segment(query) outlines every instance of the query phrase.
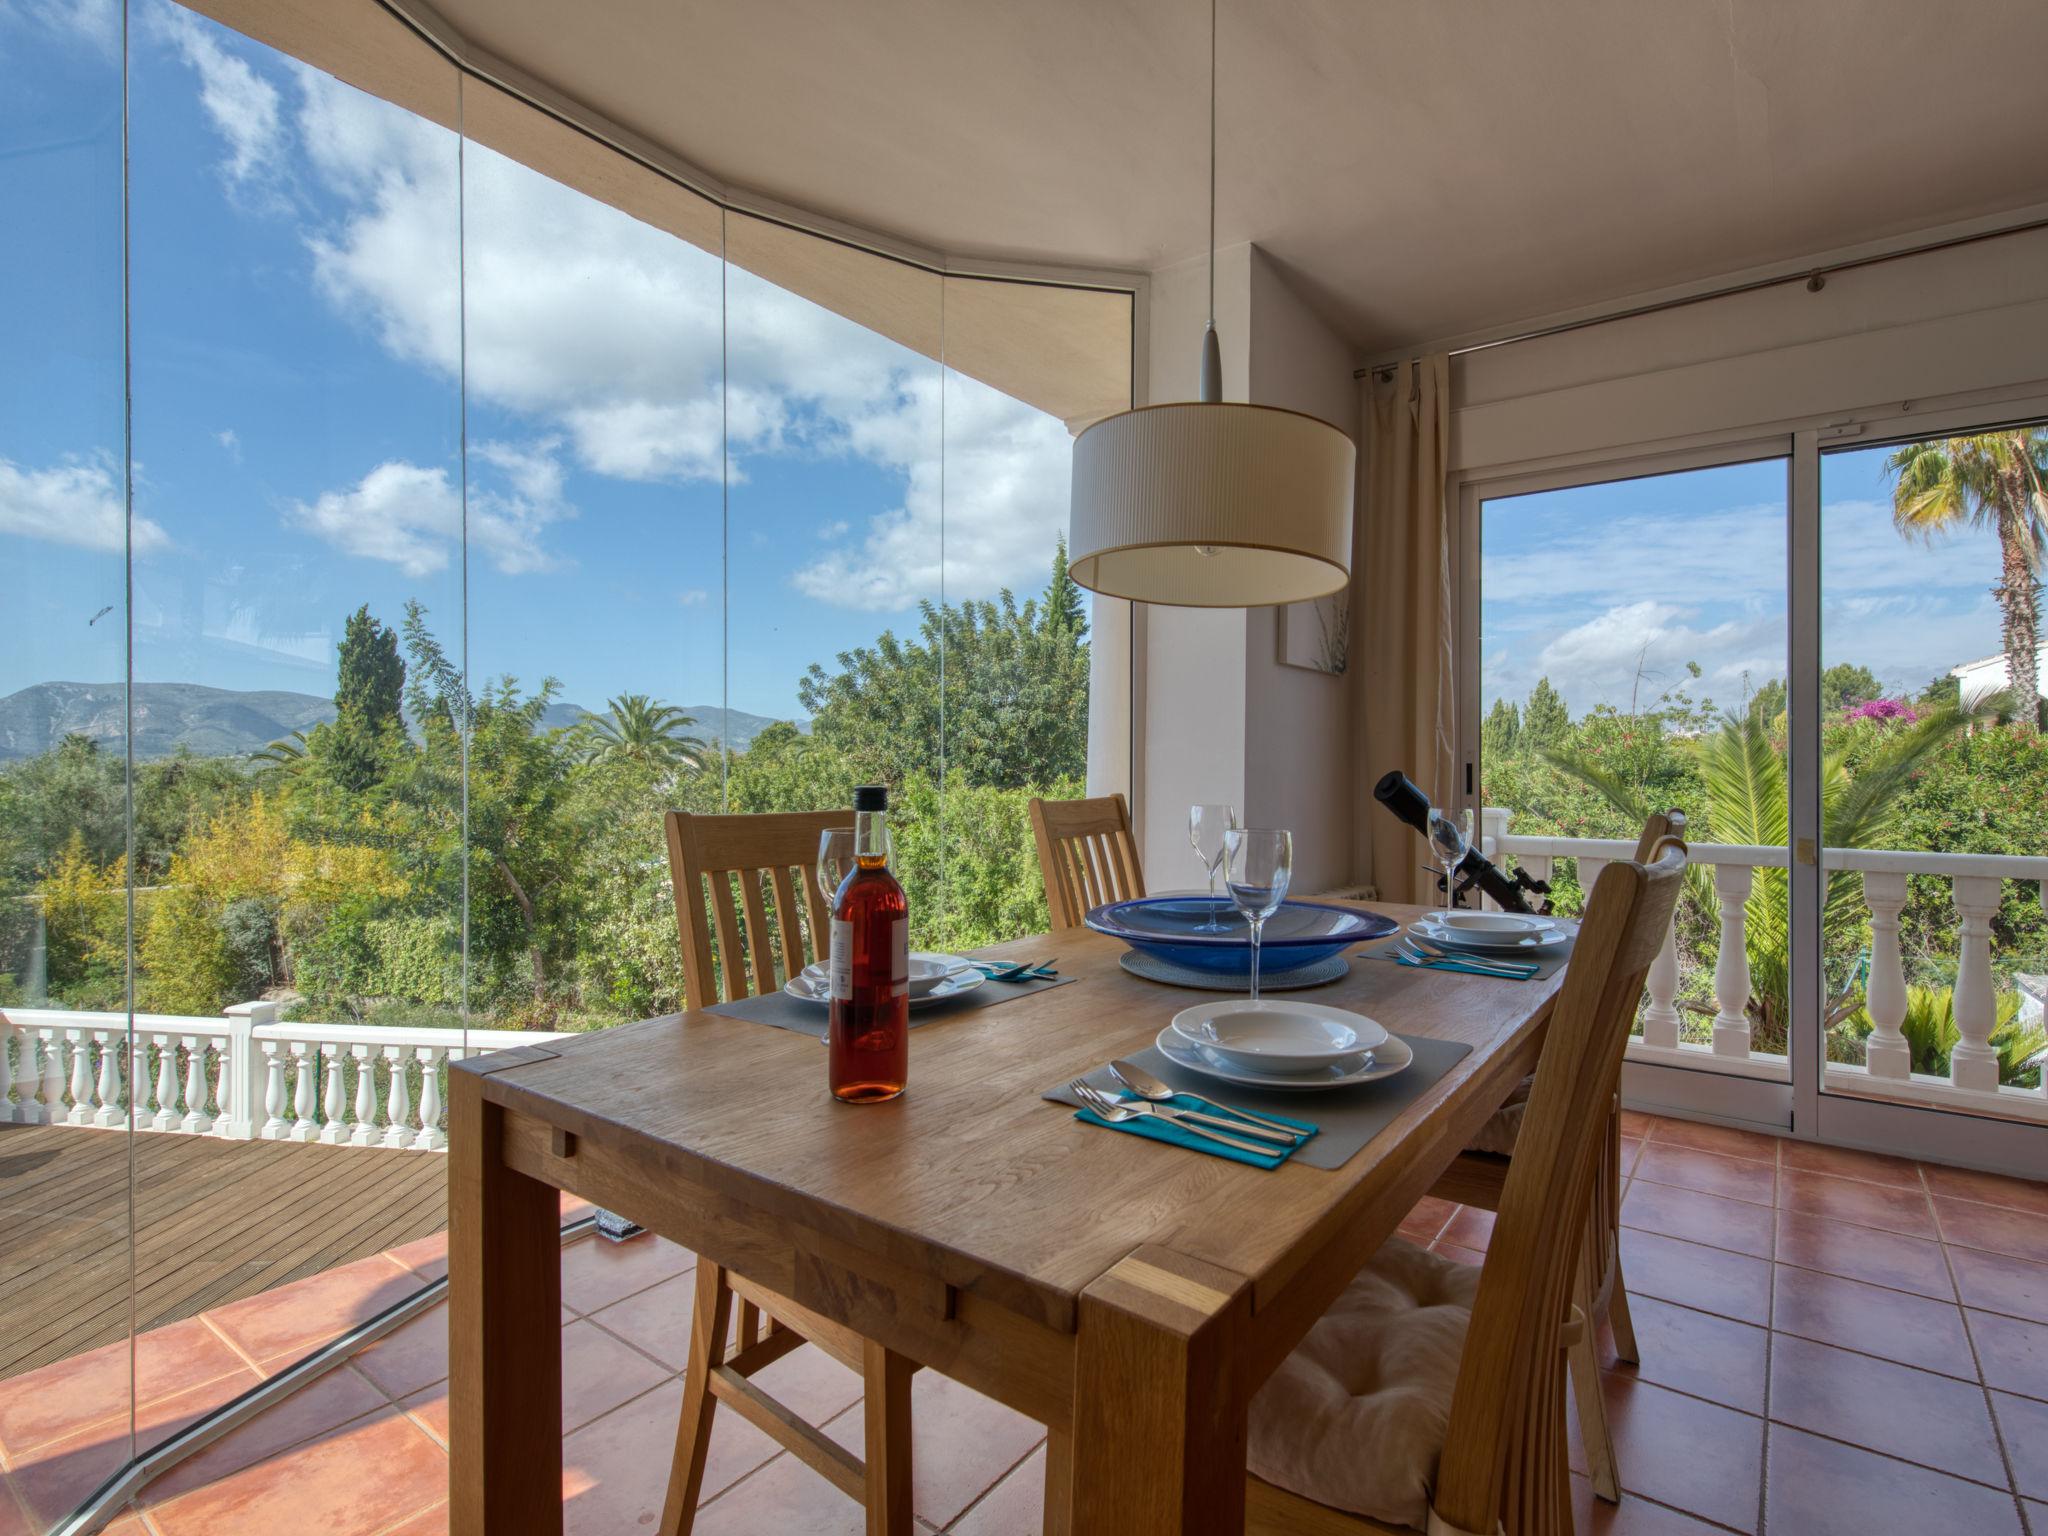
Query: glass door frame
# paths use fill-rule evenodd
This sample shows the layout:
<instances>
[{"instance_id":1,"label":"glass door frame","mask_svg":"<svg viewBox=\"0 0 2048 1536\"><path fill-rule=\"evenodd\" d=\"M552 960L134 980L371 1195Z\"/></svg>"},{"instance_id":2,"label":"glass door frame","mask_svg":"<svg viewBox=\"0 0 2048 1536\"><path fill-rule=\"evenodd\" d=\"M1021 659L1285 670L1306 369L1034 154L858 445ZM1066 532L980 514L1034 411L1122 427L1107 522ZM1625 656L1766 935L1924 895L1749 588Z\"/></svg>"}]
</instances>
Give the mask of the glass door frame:
<instances>
[{"instance_id":1,"label":"glass door frame","mask_svg":"<svg viewBox=\"0 0 2048 1536\"><path fill-rule=\"evenodd\" d=\"M1458 511L1455 633L1457 657L1455 750L1467 792L1459 802L1479 811L1482 503L1499 498L1783 457L1787 460L1786 546L1789 886L1790 890L1791 1010L1786 1078L1718 1067L1706 1056L1696 1068L1630 1060L1624 1068L1623 1096L1637 1107L1748 1125L1797 1137L1927 1159L2021 1172L2048 1166L2048 1125L1993 1119L1966 1112L1823 1092L1824 1054L1819 1028L1825 993L1820 940L1824 872L1821 866L1821 456L1826 451L2048 417L2048 395L2037 385L1951 397L1935 409L1916 409L1913 401L1785 423L1781 428L1710 435L1687 445L1637 452L1624 448L1456 475Z\"/></svg>"}]
</instances>

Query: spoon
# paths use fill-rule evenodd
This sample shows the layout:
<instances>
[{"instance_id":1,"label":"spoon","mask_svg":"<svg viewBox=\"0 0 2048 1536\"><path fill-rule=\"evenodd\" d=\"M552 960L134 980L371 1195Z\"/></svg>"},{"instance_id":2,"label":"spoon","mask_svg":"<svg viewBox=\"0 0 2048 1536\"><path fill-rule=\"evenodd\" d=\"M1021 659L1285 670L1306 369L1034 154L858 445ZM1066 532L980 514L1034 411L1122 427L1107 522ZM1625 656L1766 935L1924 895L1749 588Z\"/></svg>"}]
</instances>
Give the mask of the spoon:
<instances>
[{"instance_id":1,"label":"spoon","mask_svg":"<svg viewBox=\"0 0 2048 1536\"><path fill-rule=\"evenodd\" d=\"M1110 1072L1130 1090L1146 1100L1157 1102L1168 1101L1177 1096L1177 1091L1128 1060L1118 1059L1109 1064ZM1256 1125L1297 1136L1301 1134L1299 1128L1210 1100L1203 1101Z\"/></svg>"}]
</instances>

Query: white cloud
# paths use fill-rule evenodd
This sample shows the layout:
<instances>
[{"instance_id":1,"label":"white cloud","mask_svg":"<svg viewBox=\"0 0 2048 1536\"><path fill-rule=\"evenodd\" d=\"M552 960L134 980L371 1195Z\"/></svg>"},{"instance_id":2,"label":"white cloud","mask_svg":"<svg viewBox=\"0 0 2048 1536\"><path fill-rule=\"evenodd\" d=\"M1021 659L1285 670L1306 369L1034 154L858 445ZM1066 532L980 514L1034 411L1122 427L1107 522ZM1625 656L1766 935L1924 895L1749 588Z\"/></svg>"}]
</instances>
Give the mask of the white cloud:
<instances>
[{"instance_id":1,"label":"white cloud","mask_svg":"<svg viewBox=\"0 0 2048 1536\"><path fill-rule=\"evenodd\" d=\"M850 529L850 523L842 518L823 524L817 531L817 536L821 541L830 542L843 537Z\"/></svg>"},{"instance_id":2,"label":"white cloud","mask_svg":"<svg viewBox=\"0 0 2048 1536\"><path fill-rule=\"evenodd\" d=\"M685 607L702 606L708 602L710 594L703 588L689 588L678 594L678 604Z\"/></svg>"},{"instance_id":3,"label":"white cloud","mask_svg":"<svg viewBox=\"0 0 2048 1536\"><path fill-rule=\"evenodd\" d=\"M15 14L48 30L75 35L111 59L118 61L121 38L121 0L11 0L0 0L0 22Z\"/></svg>"},{"instance_id":4,"label":"white cloud","mask_svg":"<svg viewBox=\"0 0 2048 1536\"><path fill-rule=\"evenodd\" d=\"M324 493L312 503L297 503L288 514L291 521L347 554L393 564L415 579L446 569L460 549L464 531L463 493L445 468L394 460L377 465L352 487ZM510 486L509 491L471 484L467 523L468 541L501 573L513 575L557 569L563 561L543 546L542 535L548 524L577 514L561 497L563 474L547 442L526 447L490 442L472 445L473 461L498 468Z\"/></svg>"},{"instance_id":5,"label":"white cloud","mask_svg":"<svg viewBox=\"0 0 2048 1536\"><path fill-rule=\"evenodd\" d=\"M15 535L118 555L124 548L124 498L119 476L107 461L69 462L35 471L0 457L0 534ZM134 552L141 554L168 547L170 540L160 525L138 514L132 529Z\"/></svg>"},{"instance_id":6,"label":"white cloud","mask_svg":"<svg viewBox=\"0 0 2048 1536\"><path fill-rule=\"evenodd\" d=\"M215 433L215 439L219 444L237 463L241 462L242 456L238 433L231 427Z\"/></svg>"},{"instance_id":7,"label":"white cloud","mask_svg":"<svg viewBox=\"0 0 2048 1536\"><path fill-rule=\"evenodd\" d=\"M231 184L245 183L258 173L274 170L284 143L280 92L242 57L225 49L217 38L218 29L182 7L160 1L146 11L147 24L166 38L200 77L200 102L229 149L223 170Z\"/></svg>"}]
</instances>

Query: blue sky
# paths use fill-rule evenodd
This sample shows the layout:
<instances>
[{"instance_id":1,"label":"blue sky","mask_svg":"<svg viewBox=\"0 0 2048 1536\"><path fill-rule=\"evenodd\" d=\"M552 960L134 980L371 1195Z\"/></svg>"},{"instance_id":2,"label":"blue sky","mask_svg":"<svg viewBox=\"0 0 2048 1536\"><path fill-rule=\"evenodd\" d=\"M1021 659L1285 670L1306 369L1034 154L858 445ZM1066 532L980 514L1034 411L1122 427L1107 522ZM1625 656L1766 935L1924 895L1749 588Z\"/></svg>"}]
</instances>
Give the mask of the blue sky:
<instances>
[{"instance_id":1,"label":"blue sky","mask_svg":"<svg viewBox=\"0 0 2048 1536\"><path fill-rule=\"evenodd\" d=\"M659 232L472 144L459 174L455 135L332 81L162 0L135 0L130 17L136 676L327 693L341 620L362 602L390 623L416 598L453 649L462 613L462 366L467 364L469 644L473 676L560 677L565 698L594 708L621 691L716 705L729 663L732 708L792 715L802 669L891 627L914 628L917 600L1035 593L1066 517L1069 438L1060 423ZM119 613L87 622L121 594L118 7L0 0L0 195L11 210L0 265L11 359L0 387L0 558L23 620L0 648L0 693L50 678L105 682L121 675Z\"/></svg>"},{"instance_id":2,"label":"blue sky","mask_svg":"<svg viewBox=\"0 0 2048 1536\"><path fill-rule=\"evenodd\" d=\"M1638 689L1645 708L1675 684L1727 708L1786 671L1787 460L1776 459L1487 501L1482 522L1482 700L1522 699L1539 676L1549 676L1576 717L1600 702L1625 710ZM2000 652L1998 611L1987 590L1999 576L1998 546L1991 533L1969 529L1927 544L1902 540L1892 528L1884 447L1824 454L1822 481L1822 665L1850 662L1870 668L1890 693L1916 692L1957 664ZM1686 680L1688 661L1703 668L1697 683Z\"/></svg>"}]
</instances>

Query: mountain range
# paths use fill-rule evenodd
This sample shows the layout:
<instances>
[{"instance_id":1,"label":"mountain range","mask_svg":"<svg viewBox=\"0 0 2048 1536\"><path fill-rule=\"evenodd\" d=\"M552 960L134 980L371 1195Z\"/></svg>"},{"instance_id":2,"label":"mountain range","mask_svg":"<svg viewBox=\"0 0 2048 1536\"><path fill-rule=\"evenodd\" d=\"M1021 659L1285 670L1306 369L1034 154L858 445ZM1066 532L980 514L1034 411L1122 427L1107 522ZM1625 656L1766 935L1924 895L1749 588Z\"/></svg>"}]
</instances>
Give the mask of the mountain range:
<instances>
[{"instance_id":1,"label":"mountain range","mask_svg":"<svg viewBox=\"0 0 2048 1536\"><path fill-rule=\"evenodd\" d=\"M135 687L135 746L137 758L165 757L184 747L199 756L245 756L276 740L334 718L336 709L330 698L279 690L237 691L186 683L138 683ZM0 698L0 761L40 755L74 732L118 748L125 728L122 685L46 681ZM776 719L709 705L685 706L683 711L696 719L690 731L711 741L724 737L741 752ZM559 702L550 706L543 723L550 727L569 727L590 712L580 706Z\"/></svg>"}]
</instances>

